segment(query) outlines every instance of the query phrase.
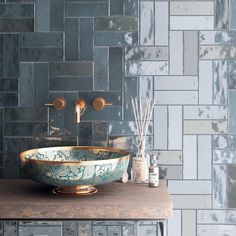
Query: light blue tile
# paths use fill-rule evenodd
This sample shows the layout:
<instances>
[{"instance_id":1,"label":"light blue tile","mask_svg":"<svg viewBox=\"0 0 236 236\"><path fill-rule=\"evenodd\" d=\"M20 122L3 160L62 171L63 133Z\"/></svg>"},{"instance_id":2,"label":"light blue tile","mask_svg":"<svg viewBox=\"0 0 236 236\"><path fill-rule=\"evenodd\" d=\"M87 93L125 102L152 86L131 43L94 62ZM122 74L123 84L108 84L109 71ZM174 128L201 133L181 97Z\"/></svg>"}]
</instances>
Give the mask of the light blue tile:
<instances>
[{"instance_id":1,"label":"light blue tile","mask_svg":"<svg viewBox=\"0 0 236 236\"><path fill-rule=\"evenodd\" d=\"M232 133L236 133L236 118L235 120L236 115L236 111L235 107L236 101L236 91L234 90L229 90L229 132Z\"/></svg>"}]
</instances>

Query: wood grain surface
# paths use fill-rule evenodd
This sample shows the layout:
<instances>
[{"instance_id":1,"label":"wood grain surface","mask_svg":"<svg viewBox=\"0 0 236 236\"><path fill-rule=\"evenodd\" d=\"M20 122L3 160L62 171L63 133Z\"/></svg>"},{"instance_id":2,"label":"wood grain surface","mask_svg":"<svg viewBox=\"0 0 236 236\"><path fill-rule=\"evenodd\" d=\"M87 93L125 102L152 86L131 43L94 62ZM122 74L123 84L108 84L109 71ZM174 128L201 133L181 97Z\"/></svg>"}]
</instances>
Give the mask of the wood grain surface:
<instances>
[{"instance_id":1,"label":"wood grain surface","mask_svg":"<svg viewBox=\"0 0 236 236\"><path fill-rule=\"evenodd\" d=\"M125 184L116 182L98 186L98 193L93 195L80 197L72 196L53 195L51 192L51 187L39 184L30 180L0 180L0 219L98 219L107 220L120 219L124 220L133 219L141 219L145 220L150 219L167 219L171 217L172 213L172 204L171 199L167 191L166 186L164 181L160 181L160 185L159 188L150 188L146 185L130 183Z\"/></svg>"}]
</instances>

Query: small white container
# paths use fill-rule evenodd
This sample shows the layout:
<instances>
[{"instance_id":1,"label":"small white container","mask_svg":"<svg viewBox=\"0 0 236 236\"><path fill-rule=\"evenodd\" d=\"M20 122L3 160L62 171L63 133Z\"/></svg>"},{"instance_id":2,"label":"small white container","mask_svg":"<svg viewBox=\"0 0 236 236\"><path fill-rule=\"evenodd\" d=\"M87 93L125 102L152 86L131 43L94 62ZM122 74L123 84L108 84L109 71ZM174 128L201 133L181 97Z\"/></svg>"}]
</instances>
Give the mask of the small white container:
<instances>
[{"instance_id":1,"label":"small white container","mask_svg":"<svg viewBox=\"0 0 236 236\"><path fill-rule=\"evenodd\" d=\"M147 158L140 158L134 157L132 160L132 180L136 183L148 183L149 181L148 166L148 162Z\"/></svg>"}]
</instances>

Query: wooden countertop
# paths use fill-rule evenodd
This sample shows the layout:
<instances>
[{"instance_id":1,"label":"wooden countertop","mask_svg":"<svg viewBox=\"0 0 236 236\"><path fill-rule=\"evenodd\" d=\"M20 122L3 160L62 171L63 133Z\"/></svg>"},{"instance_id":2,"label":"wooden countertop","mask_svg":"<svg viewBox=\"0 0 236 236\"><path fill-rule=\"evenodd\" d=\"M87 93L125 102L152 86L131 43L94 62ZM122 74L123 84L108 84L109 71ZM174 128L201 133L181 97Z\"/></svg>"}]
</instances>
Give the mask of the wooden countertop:
<instances>
[{"instance_id":1,"label":"wooden countertop","mask_svg":"<svg viewBox=\"0 0 236 236\"><path fill-rule=\"evenodd\" d=\"M45 186L30 180L0 180L0 219L96 219L107 220L118 219L122 220L141 219L145 220L150 219L167 219L171 217L172 213L172 203L166 188L165 182L161 179L159 188L150 188L146 185L130 183L124 184L116 182L98 186L98 193L93 195L80 197L70 196L53 195L51 192L51 187Z\"/></svg>"}]
</instances>

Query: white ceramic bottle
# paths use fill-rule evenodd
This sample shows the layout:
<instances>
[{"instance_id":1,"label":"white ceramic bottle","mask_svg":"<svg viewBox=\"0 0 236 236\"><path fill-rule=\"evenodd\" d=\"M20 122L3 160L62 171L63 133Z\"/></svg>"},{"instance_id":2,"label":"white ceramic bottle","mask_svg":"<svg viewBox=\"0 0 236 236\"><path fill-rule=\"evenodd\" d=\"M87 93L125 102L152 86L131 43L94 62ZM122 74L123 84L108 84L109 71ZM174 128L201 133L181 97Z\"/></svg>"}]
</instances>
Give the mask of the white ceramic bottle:
<instances>
[{"instance_id":1,"label":"white ceramic bottle","mask_svg":"<svg viewBox=\"0 0 236 236\"><path fill-rule=\"evenodd\" d=\"M150 159L149 176L149 187L158 187L159 185L159 167L157 165L157 159L156 155L152 154Z\"/></svg>"}]
</instances>

